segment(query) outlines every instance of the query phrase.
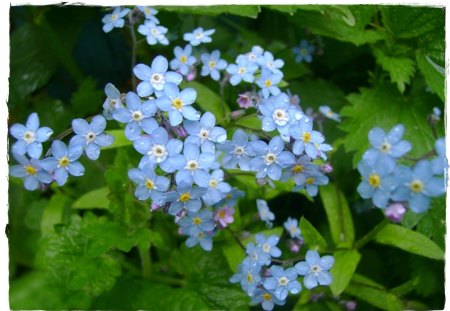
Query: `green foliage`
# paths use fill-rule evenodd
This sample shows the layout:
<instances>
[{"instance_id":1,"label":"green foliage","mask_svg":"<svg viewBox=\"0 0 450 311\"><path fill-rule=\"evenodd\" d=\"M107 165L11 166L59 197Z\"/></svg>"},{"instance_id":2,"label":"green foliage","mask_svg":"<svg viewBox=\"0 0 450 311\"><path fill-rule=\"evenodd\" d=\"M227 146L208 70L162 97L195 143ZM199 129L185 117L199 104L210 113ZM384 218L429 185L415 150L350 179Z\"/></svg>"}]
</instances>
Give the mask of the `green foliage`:
<instances>
[{"instance_id":1,"label":"green foliage","mask_svg":"<svg viewBox=\"0 0 450 311\"><path fill-rule=\"evenodd\" d=\"M444 251L435 243L422 234L397 225L389 224L375 235L375 241L379 243L396 247L412 253L434 259L444 259Z\"/></svg>"},{"instance_id":2,"label":"green foliage","mask_svg":"<svg viewBox=\"0 0 450 311\"><path fill-rule=\"evenodd\" d=\"M330 286L331 291L335 297L336 296L340 295L347 287L356 269L361 257L360 253L356 250L346 250L342 251L338 251L334 253L335 262L330 272L333 277L333 282Z\"/></svg>"},{"instance_id":3,"label":"green foliage","mask_svg":"<svg viewBox=\"0 0 450 311\"><path fill-rule=\"evenodd\" d=\"M109 203L107 196L109 192L108 187L103 187L98 189L93 190L85 194L72 204L72 208L79 209L90 209L95 208L108 209Z\"/></svg>"},{"instance_id":4,"label":"green foliage","mask_svg":"<svg viewBox=\"0 0 450 311\"><path fill-rule=\"evenodd\" d=\"M256 5L238 5L240 6L232 5L221 5L217 6L181 6L175 6L155 7L167 11L182 13L192 14L211 15L213 16L221 14L229 14L253 18L256 18L260 11L260 7Z\"/></svg>"},{"instance_id":5,"label":"green foliage","mask_svg":"<svg viewBox=\"0 0 450 311\"><path fill-rule=\"evenodd\" d=\"M314 228L312 224L305 218L302 217L300 221L300 228L301 232L306 244L308 245L309 249L314 249L318 251L319 252L327 249L327 244L325 240L316 228Z\"/></svg>"}]
</instances>

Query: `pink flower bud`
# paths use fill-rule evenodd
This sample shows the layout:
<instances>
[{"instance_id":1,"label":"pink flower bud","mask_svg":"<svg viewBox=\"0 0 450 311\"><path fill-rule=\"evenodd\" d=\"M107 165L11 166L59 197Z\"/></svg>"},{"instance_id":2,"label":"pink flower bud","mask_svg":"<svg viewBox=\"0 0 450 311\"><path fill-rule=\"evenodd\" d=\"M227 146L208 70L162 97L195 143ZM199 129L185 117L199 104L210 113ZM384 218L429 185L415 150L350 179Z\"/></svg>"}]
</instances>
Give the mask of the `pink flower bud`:
<instances>
[{"instance_id":1,"label":"pink flower bud","mask_svg":"<svg viewBox=\"0 0 450 311\"><path fill-rule=\"evenodd\" d=\"M333 170L333 166L332 168L331 164L327 163L323 165L320 168L322 172L327 174L332 172Z\"/></svg>"},{"instance_id":2,"label":"pink flower bud","mask_svg":"<svg viewBox=\"0 0 450 311\"><path fill-rule=\"evenodd\" d=\"M394 202L389 205L386 209L384 213L387 218L394 222L400 222L403 218L407 210L405 204L403 203L398 202Z\"/></svg>"},{"instance_id":3,"label":"pink flower bud","mask_svg":"<svg viewBox=\"0 0 450 311\"><path fill-rule=\"evenodd\" d=\"M186 77L186 80L189 82L195 80L196 76L196 72L195 68L192 68L189 72Z\"/></svg>"},{"instance_id":4,"label":"pink flower bud","mask_svg":"<svg viewBox=\"0 0 450 311\"><path fill-rule=\"evenodd\" d=\"M250 92L245 92L247 93L239 94L239 98L237 100L238 105L242 108L247 109L251 107L254 107L254 102L253 104L252 96Z\"/></svg>"}]
</instances>

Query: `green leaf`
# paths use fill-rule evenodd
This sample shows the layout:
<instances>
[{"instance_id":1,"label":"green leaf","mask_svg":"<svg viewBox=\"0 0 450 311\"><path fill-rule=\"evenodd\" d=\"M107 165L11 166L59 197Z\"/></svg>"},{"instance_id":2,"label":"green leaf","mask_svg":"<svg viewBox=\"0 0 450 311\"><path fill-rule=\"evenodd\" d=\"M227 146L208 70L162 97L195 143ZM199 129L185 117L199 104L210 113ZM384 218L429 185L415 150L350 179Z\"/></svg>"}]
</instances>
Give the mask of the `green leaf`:
<instances>
[{"instance_id":1,"label":"green leaf","mask_svg":"<svg viewBox=\"0 0 450 311\"><path fill-rule=\"evenodd\" d=\"M334 241L337 246L350 247L354 241L354 228L351 213L346 199L343 193L332 183L319 188L319 193L325 209L330 227L331 234Z\"/></svg>"},{"instance_id":2,"label":"green leaf","mask_svg":"<svg viewBox=\"0 0 450 311\"><path fill-rule=\"evenodd\" d=\"M261 129L262 123L261 119L259 118L255 115L248 115L250 116L245 116L241 118L238 119L235 123L236 126L238 127L243 126L241 127L257 130L259 131Z\"/></svg>"},{"instance_id":3,"label":"green leaf","mask_svg":"<svg viewBox=\"0 0 450 311\"><path fill-rule=\"evenodd\" d=\"M405 6L383 6L381 9L381 14L384 26L395 36L403 38L410 38L422 35L435 29L444 27L444 10L441 8L437 8Z\"/></svg>"},{"instance_id":4,"label":"green leaf","mask_svg":"<svg viewBox=\"0 0 450 311\"><path fill-rule=\"evenodd\" d=\"M41 225L42 235L46 235L54 232L54 226L61 223L64 211L65 206L67 206L70 202L67 196L58 193L51 197L49 204L45 208L42 215Z\"/></svg>"},{"instance_id":5,"label":"green leaf","mask_svg":"<svg viewBox=\"0 0 450 311\"><path fill-rule=\"evenodd\" d=\"M396 83L399 90L402 94L404 92L406 84L409 84L415 72L415 62L408 57L394 56L387 55L385 52L380 49L374 49L374 54L376 58L377 63L381 65L383 69L389 72L391 82Z\"/></svg>"},{"instance_id":6,"label":"green leaf","mask_svg":"<svg viewBox=\"0 0 450 311\"><path fill-rule=\"evenodd\" d=\"M72 208L79 209L94 209L92 208L108 209L109 205L109 201L107 197L110 191L109 191L108 187L103 187L98 189L93 190L85 194L72 204Z\"/></svg>"},{"instance_id":7,"label":"green leaf","mask_svg":"<svg viewBox=\"0 0 450 311\"><path fill-rule=\"evenodd\" d=\"M182 83L183 88L189 87L194 88L197 92L196 102L204 111L208 111L214 114L218 123L226 116L228 116L230 112L228 105L222 101L221 97L213 91L204 85L200 83L195 81L190 81L192 82Z\"/></svg>"},{"instance_id":8,"label":"green leaf","mask_svg":"<svg viewBox=\"0 0 450 311\"><path fill-rule=\"evenodd\" d=\"M363 154L370 146L368 139L368 134L371 129L378 126L387 132L394 126L401 123L405 126L405 130L404 139L408 140L414 146L408 156L415 157L419 157L428 152L434 148L434 139L426 117L430 112L433 106L438 104L432 95L427 93L423 90L418 90L407 96L402 96L393 85L380 84L371 89L361 88L359 93L352 93L347 98L352 105L344 107L341 111L342 116L346 117L339 127L348 133L344 145L347 152L357 151L353 159L353 165L356 167Z\"/></svg>"},{"instance_id":9,"label":"green leaf","mask_svg":"<svg viewBox=\"0 0 450 311\"><path fill-rule=\"evenodd\" d=\"M343 251L338 251L333 254L335 261L334 265L330 270L330 272L333 277L333 281L330 286L331 291L335 297L336 296L340 295L347 287L355 271L361 257L360 253L356 250L347 250Z\"/></svg>"},{"instance_id":10,"label":"green leaf","mask_svg":"<svg viewBox=\"0 0 450 311\"><path fill-rule=\"evenodd\" d=\"M255 18L257 17L260 11L260 7L255 5L217 5L213 6L174 6L154 7L162 10L181 13L192 14L211 15L213 16L221 14L228 14L246 17Z\"/></svg>"},{"instance_id":11,"label":"green leaf","mask_svg":"<svg viewBox=\"0 0 450 311\"><path fill-rule=\"evenodd\" d=\"M95 113L98 111L98 107L102 101L104 95L101 90L96 89L96 81L91 77L86 77L78 87L77 91L72 95L71 102L71 107L76 111L81 114L90 115Z\"/></svg>"},{"instance_id":12,"label":"green leaf","mask_svg":"<svg viewBox=\"0 0 450 311\"><path fill-rule=\"evenodd\" d=\"M421 215L424 216L420 218L417 223L417 231L423 234L434 241L440 248L445 249L445 235L446 233L445 216L446 199L445 196L440 196L442 197L432 199L430 209L424 214Z\"/></svg>"},{"instance_id":13,"label":"green leaf","mask_svg":"<svg viewBox=\"0 0 450 311\"><path fill-rule=\"evenodd\" d=\"M445 255L443 250L435 243L422 234L418 232L408 229L398 225L389 224L376 234L375 241L381 244L393 246L415 254L434 259L443 260Z\"/></svg>"},{"instance_id":14,"label":"green leaf","mask_svg":"<svg viewBox=\"0 0 450 311\"><path fill-rule=\"evenodd\" d=\"M279 11L285 13L289 13L287 14L292 15L298 10L299 6L297 5L265 5L262 7L267 8L268 8L272 10Z\"/></svg>"},{"instance_id":15,"label":"green leaf","mask_svg":"<svg viewBox=\"0 0 450 311\"><path fill-rule=\"evenodd\" d=\"M300 228L301 232L306 244L307 244L309 249L314 249L320 252L327 249L327 244L325 240L321 235L314 227L306 218L302 217L300 221Z\"/></svg>"},{"instance_id":16,"label":"green leaf","mask_svg":"<svg viewBox=\"0 0 450 311\"><path fill-rule=\"evenodd\" d=\"M110 145L105 147L102 147L102 150L112 149L117 148L129 146L133 145L132 141L128 140L125 135L125 131L122 129L118 129L114 130L109 130L104 132L107 133L113 136L114 138L113 144Z\"/></svg>"},{"instance_id":17,"label":"green leaf","mask_svg":"<svg viewBox=\"0 0 450 311\"><path fill-rule=\"evenodd\" d=\"M423 75L430 89L438 95L442 101L445 101L445 68L442 67L434 62L429 55L424 53L425 52L418 51L416 55L417 64Z\"/></svg>"}]
</instances>

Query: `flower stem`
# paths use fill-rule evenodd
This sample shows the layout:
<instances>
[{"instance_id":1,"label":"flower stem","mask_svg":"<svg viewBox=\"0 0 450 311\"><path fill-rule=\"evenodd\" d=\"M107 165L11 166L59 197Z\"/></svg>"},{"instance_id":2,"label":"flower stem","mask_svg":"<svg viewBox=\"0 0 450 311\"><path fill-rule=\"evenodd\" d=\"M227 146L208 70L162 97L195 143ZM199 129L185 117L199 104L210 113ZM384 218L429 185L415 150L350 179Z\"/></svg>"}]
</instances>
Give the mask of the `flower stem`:
<instances>
[{"instance_id":1,"label":"flower stem","mask_svg":"<svg viewBox=\"0 0 450 311\"><path fill-rule=\"evenodd\" d=\"M151 274L151 268L150 270L151 264L151 259L149 251L149 249L144 249L139 247L139 252L141 261L142 277L142 278L146 279L150 278Z\"/></svg>"},{"instance_id":2,"label":"flower stem","mask_svg":"<svg viewBox=\"0 0 450 311\"><path fill-rule=\"evenodd\" d=\"M133 68L135 67L136 61L136 52L137 44L136 37L133 25L130 25L129 27L130 29L130 33L132 42L132 46L131 65L131 76L132 88L135 89L137 84L135 75L133 73Z\"/></svg>"},{"instance_id":3,"label":"flower stem","mask_svg":"<svg viewBox=\"0 0 450 311\"><path fill-rule=\"evenodd\" d=\"M388 220L389 219L385 219L377 225L369 232L355 243L354 246L355 249L359 249L373 239L386 225L390 223Z\"/></svg>"}]
</instances>

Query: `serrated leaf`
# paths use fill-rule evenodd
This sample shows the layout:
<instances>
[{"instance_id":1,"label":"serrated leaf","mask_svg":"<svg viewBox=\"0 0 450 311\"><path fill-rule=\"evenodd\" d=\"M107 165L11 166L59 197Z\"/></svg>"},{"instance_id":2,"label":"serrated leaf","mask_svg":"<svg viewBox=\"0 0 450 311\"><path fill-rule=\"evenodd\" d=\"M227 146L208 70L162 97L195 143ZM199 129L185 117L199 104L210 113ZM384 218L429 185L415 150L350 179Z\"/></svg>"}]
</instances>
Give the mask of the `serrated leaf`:
<instances>
[{"instance_id":1,"label":"serrated leaf","mask_svg":"<svg viewBox=\"0 0 450 311\"><path fill-rule=\"evenodd\" d=\"M394 56L390 56L385 53L380 49L374 49L374 54L376 58L377 63L381 65L383 69L389 72L391 82L396 83L399 90L402 94L404 92L406 84L409 84L415 72L415 62L407 57Z\"/></svg>"},{"instance_id":2,"label":"serrated leaf","mask_svg":"<svg viewBox=\"0 0 450 311\"><path fill-rule=\"evenodd\" d=\"M430 89L438 95L442 101L445 101L445 69L437 64L426 54L424 52L418 51L416 55L417 64L423 75Z\"/></svg>"},{"instance_id":3,"label":"serrated leaf","mask_svg":"<svg viewBox=\"0 0 450 311\"><path fill-rule=\"evenodd\" d=\"M374 240L378 243L393 246L415 254L434 259L443 260L445 254L443 250L435 243L422 234L418 232L408 229L398 225L388 224L380 231L375 235Z\"/></svg>"},{"instance_id":4,"label":"serrated leaf","mask_svg":"<svg viewBox=\"0 0 450 311\"><path fill-rule=\"evenodd\" d=\"M330 286L331 291L335 297L336 296L340 295L347 287L355 271L361 257L360 253L356 250L348 250L344 251L338 251L333 254L335 261L334 265L330 270L330 272L333 277L333 281Z\"/></svg>"},{"instance_id":5,"label":"serrated leaf","mask_svg":"<svg viewBox=\"0 0 450 311\"><path fill-rule=\"evenodd\" d=\"M325 240L322 236L306 218L302 217L300 221L300 228L301 232L306 244L307 244L309 249L314 249L320 252L327 249L327 244Z\"/></svg>"},{"instance_id":6,"label":"serrated leaf","mask_svg":"<svg viewBox=\"0 0 450 311\"><path fill-rule=\"evenodd\" d=\"M319 193L325 209L332 237L336 245L344 247L350 247L354 241L354 228L351 213L347 201L343 193L332 183L319 188Z\"/></svg>"},{"instance_id":7,"label":"serrated leaf","mask_svg":"<svg viewBox=\"0 0 450 311\"><path fill-rule=\"evenodd\" d=\"M80 197L72 204L72 208L79 209L94 209L92 208L108 209L109 205L109 201L107 197L110 191L109 191L108 187L104 187L97 189L93 190L85 194Z\"/></svg>"}]
</instances>

